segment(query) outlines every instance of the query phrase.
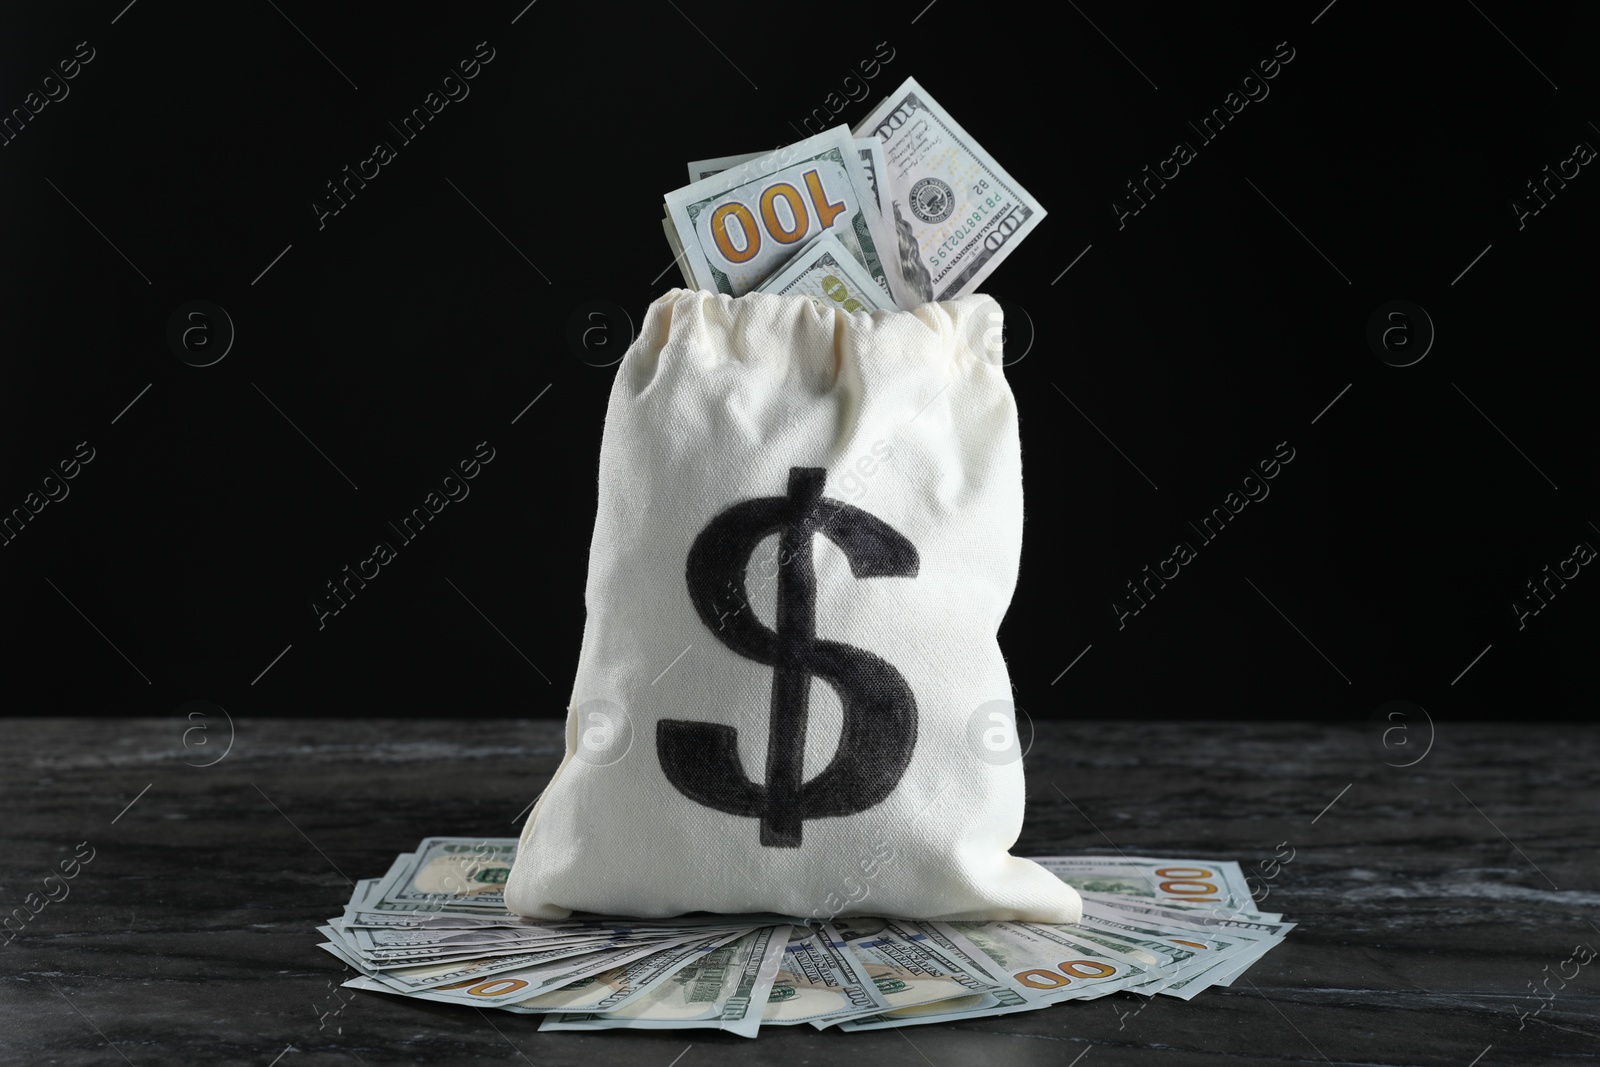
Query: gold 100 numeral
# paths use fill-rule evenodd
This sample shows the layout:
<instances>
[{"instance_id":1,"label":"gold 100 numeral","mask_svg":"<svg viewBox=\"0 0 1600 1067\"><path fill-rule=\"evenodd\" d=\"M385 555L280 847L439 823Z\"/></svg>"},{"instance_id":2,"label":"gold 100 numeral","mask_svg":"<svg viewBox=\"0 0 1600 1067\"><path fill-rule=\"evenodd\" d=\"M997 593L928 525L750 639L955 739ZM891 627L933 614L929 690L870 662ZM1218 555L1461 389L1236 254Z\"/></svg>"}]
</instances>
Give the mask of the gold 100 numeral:
<instances>
[{"instance_id":1,"label":"gold 100 numeral","mask_svg":"<svg viewBox=\"0 0 1600 1067\"><path fill-rule=\"evenodd\" d=\"M1189 899L1216 901L1219 890L1213 882L1202 879L1215 879L1215 873L1204 868L1192 867L1190 868L1162 868L1155 871L1156 876L1164 880L1159 887L1162 892ZM1213 894L1209 898L1204 894Z\"/></svg>"},{"instance_id":2,"label":"gold 100 numeral","mask_svg":"<svg viewBox=\"0 0 1600 1067\"><path fill-rule=\"evenodd\" d=\"M527 987L529 983L520 979L502 977L479 981L465 990L469 995L489 997L502 995L520 990ZM452 989L461 987L457 985L446 987Z\"/></svg>"},{"instance_id":3,"label":"gold 100 numeral","mask_svg":"<svg viewBox=\"0 0 1600 1067\"><path fill-rule=\"evenodd\" d=\"M780 181L765 188L758 197L758 208L761 219L760 227L747 205L737 201L722 204L713 211L708 225L717 250L729 263L740 264L752 259L760 250L763 232L782 245L792 244L806 235L810 216L803 195L790 182ZM845 206L844 201L830 202L817 170L813 169L801 176L821 229L827 229ZM736 248L728 231L728 221L730 217L738 222L744 242L744 248ZM794 223L793 228L785 228L776 211L776 202L781 199L786 203Z\"/></svg>"},{"instance_id":4,"label":"gold 100 numeral","mask_svg":"<svg viewBox=\"0 0 1600 1067\"><path fill-rule=\"evenodd\" d=\"M1032 988L1045 989L1061 988L1070 984L1073 977L1081 979L1103 978L1116 974L1116 969L1109 965L1087 960L1071 960L1057 964L1058 972L1039 967L1016 973L1015 978L1024 985Z\"/></svg>"}]
</instances>

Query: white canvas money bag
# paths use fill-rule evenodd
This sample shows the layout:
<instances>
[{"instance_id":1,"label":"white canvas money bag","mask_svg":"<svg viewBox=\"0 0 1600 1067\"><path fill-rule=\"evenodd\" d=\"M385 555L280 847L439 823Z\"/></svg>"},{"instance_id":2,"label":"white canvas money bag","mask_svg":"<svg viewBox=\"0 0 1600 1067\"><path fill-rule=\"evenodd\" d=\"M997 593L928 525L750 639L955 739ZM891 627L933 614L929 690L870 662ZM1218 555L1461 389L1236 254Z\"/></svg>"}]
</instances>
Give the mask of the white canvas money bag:
<instances>
[{"instance_id":1,"label":"white canvas money bag","mask_svg":"<svg viewBox=\"0 0 1600 1067\"><path fill-rule=\"evenodd\" d=\"M526 823L505 896L512 910L533 918L563 918L572 910L653 918L695 911L1075 922L1081 913L1078 893L1034 863L1007 854L1021 830L1025 793L1006 668L995 635L1017 582L1023 514L1016 406L998 358L999 305L982 295L876 314L828 311L802 296L729 296L675 289L654 302L618 369L606 414L586 594L587 616L566 729L566 756Z\"/></svg>"}]
</instances>

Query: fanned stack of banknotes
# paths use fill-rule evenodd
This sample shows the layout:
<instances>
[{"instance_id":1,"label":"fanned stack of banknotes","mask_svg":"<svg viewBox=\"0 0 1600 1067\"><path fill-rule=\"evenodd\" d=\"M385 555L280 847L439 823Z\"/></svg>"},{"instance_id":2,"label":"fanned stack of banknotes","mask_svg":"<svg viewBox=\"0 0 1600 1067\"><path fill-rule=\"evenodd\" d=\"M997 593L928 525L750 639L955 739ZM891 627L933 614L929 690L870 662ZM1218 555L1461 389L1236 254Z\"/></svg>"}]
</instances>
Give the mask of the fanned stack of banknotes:
<instances>
[{"instance_id":1,"label":"fanned stack of banknotes","mask_svg":"<svg viewBox=\"0 0 1600 1067\"><path fill-rule=\"evenodd\" d=\"M1229 985L1294 927L1276 914L1258 912L1237 862L1112 856L1034 857L1035 861L1080 891L1085 906L1080 923L1063 925L1017 922L942 922L818 914L805 916L699 914L652 920L576 915L562 921L525 919L507 911L502 890L516 853L517 840L433 836L397 859L384 878L361 881L343 915L318 928L330 940L319 946L360 972L345 987L544 1017L541 1030L666 1029L712 1028L754 1038L761 1027L806 1023L850 1031L942 1022L1027 1011L1121 991L1189 999L1210 985ZM870 887L863 895L840 911L869 908Z\"/></svg>"},{"instance_id":2,"label":"fanned stack of banknotes","mask_svg":"<svg viewBox=\"0 0 1600 1067\"><path fill-rule=\"evenodd\" d=\"M912 78L884 99L853 131L842 125L773 151L690 162L689 184L666 195L663 226L687 287L739 297L750 291L805 295L824 305L851 311L906 309L971 293L1046 215L1046 211Z\"/></svg>"}]
</instances>

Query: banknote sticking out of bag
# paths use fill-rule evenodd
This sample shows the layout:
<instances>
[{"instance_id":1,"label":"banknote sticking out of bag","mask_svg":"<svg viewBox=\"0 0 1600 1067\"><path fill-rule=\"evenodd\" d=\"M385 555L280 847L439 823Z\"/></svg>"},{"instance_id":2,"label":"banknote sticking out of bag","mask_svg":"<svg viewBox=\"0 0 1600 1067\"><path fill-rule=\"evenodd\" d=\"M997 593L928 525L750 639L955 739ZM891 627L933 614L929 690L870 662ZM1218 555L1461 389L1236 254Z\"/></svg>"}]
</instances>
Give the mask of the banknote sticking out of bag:
<instances>
[{"instance_id":1,"label":"banknote sticking out of bag","mask_svg":"<svg viewBox=\"0 0 1600 1067\"><path fill-rule=\"evenodd\" d=\"M806 296L843 310L906 310L971 294L1044 218L1046 211L913 79L907 79L851 131L842 125L774 151L696 161L688 165L690 184L666 195L663 227L687 287L738 297L752 291Z\"/></svg>"},{"instance_id":2,"label":"banknote sticking out of bag","mask_svg":"<svg viewBox=\"0 0 1600 1067\"><path fill-rule=\"evenodd\" d=\"M656 299L615 375L601 448L598 510L589 561L586 623L569 713L566 757L530 815L506 893L510 908L533 919L561 919L575 911L658 918L691 912L885 915L919 919L1076 921L1078 893L1033 863L1008 855L1022 828L1024 787L1009 677L995 635L1018 580L1023 492L1015 404L1002 367L999 305L972 291L1045 213L913 79L864 119L854 138L843 125L773 152L690 164L691 184L667 195L665 227L689 286Z\"/></svg>"}]
</instances>

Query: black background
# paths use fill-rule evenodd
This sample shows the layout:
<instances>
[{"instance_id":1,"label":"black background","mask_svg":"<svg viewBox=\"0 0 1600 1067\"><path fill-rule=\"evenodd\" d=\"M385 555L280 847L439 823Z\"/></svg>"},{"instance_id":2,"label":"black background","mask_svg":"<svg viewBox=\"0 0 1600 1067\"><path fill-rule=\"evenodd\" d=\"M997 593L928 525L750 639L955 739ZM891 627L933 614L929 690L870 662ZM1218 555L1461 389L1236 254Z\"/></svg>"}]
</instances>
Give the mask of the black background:
<instances>
[{"instance_id":1,"label":"black background","mask_svg":"<svg viewBox=\"0 0 1600 1067\"><path fill-rule=\"evenodd\" d=\"M815 108L855 122L906 77L915 76L1050 212L983 288L1006 302L1028 507L1020 588L1000 633L1021 706L1035 718L1367 718L1392 699L1415 701L1436 719L1573 717L1593 707L1598 578L1587 567L1520 630L1511 600L1582 540L1600 546L1594 486L1593 246L1600 179L1588 165L1520 228L1511 201L1596 129L1593 9L1578 5L1312 3L1175 6L909 4L729 7L699 2L420 6L113 2L9 7L0 31L0 109L8 113L84 40L95 57L0 153L5 312L0 318L0 514L18 506L84 440L96 458L0 552L6 714L163 715L202 699L240 716L561 716L577 658L608 369L651 300L679 282L659 226L663 193L684 183L684 161L788 143ZM470 489L321 630L309 603L485 439L496 452ZM1366 342L1368 317L1396 298L1425 307L1438 336L1420 363L1391 367ZM222 305L238 334L224 360L188 366L167 344L168 318L191 299ZM1285 440L1296 456L1212 545L1188 529ZM386 123L400 120L485 40L495 56L413 143L401 144ZM1211 144L1189 130L1282 43L1295 57ZM1111 600L1181 539L1197 544L1197 559L1120 629ZM1121 228L1111 202L1184 139L1199 156ZM320 228L311 203L384 139L398 157ZM568 341L576 322L605 324L585 349ZM889 54L870 81L857 64Z\"/></svg>"}]
</instances>

